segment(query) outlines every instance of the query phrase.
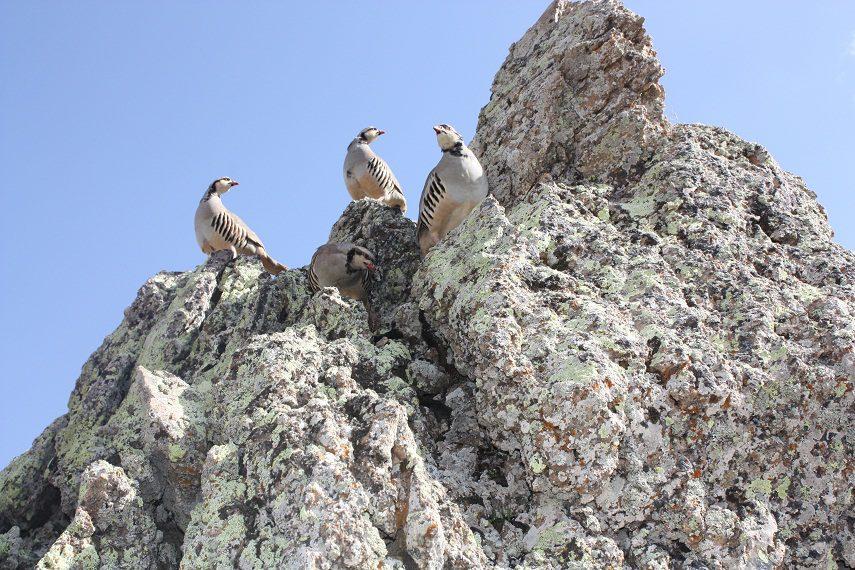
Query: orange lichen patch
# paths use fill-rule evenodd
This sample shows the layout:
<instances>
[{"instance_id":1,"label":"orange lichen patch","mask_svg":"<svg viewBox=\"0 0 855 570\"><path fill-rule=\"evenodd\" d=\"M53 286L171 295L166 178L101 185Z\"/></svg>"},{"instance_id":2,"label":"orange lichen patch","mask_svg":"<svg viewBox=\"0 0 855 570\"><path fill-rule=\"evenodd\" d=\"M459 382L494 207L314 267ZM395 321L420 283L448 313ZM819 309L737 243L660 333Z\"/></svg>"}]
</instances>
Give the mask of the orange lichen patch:
<instances>
[{"instance_id":1,"label":"orange lichen patch","mask_svg":"<svg viewBox=\"0 0 855 570\"><path fill-rule=\"evenodd\" d=\"M686 361L673 365L666 365L662 367L659 371L659 373L663 383L667 383L670 379L670 378L676 374L678 374L686 368L690 363L690 361Z\"/></svg>"},{"instance_id":2,"label":"orange lichen patch","mask_svg":"<svg viewBox=\"0 0 855 570\"><path fill-rule=\"evenodd\" d=\"M697 479L701 477L702 473L703 472L699 469L695 469L693 473L693 478Z\"/></svg>"},{"instance_id":3,"label":"orange lichen patch","mask_svg":"<svg viewBox=\"0 0 855 570\"><path fill-rule=\"evenodd\" d=\"M198 483L201 473L199 469L191 465L174 465L173 468L176 474L176 481L180 486L190 488L195 487Z\"/></svg>"},{"instance_id":4,"label":"orange lichen patch","mask_svg":"<svg viewBox=\"0 0 855 570\"><path fill-rule=\"evenodd\" d=\"M409 509L409 503L408 498L396 501L395 513L396 529L399 530L405 527Z\"/></svg>"}]
</instances>

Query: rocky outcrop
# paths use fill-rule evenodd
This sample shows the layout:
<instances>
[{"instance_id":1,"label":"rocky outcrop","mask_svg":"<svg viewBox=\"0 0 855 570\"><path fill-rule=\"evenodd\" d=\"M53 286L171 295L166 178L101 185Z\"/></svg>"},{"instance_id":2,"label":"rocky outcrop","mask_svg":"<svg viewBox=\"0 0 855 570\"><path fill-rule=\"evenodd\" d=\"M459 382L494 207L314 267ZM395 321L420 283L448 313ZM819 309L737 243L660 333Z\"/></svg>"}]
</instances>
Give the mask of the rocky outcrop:
<instances>
[{"instance_id":1,"label":"rocky outcrop","mask_svg":"<svg viewBox=\"0 0 855 570\"><path fill-rule=\"evenodd\" d=\"M560 0L555 2L520 40L511 46L510 53L494 80L490 102L482 109L472 150L480 156L489 179L491 192L503 205L513 204L539 180L546 178L570 182L587 181L608 182L620 185L637 180L653 153L665 142L670 127L664 117L664 91L658 82L664 72L657 59L650 39L643 29L643 19L627 10L617 2L601 1L575 3Z\"/></svg>"},{"instance_id":2,"label":"rocky outcrop","mask_svg":"<svg viewBox=\"0 0 855 570\"><path fill-rule=\"evenodd\" d=\"M37 565L38 570L61 568L129 568L133 567L154 568L159 561L175 564L177 560L176 553L168 543L164 543L162 534L156 527L143 501L139 498L135 483L127 477L122 469L102 460L92 463L82 475L75 516L67 528L54 543Z\"/></svg>"},{"instance_id":3,"label":"rocky outcrop","mask_svg":"<svg viewBox=\"0 0 855 570\"><path fill-rule=\"evenodd\" d=\"M64 415L0 474L0 567L271 568L822 568L854 566L855 408L855 256L834 244L823 210L799 178L781 170L764 149L713 127L668 124L662 114L661 69L639 19L613 1L557 2L516 45L495 79L492 99L482 112L475 142L495 192L423 260L419 260L412 222L370 200L350 204L332 230L331 239L359 242L375 252L384 271L371 293L370 312L329 289L311 295L303 269L268 277L256 260L215 256L192 272L158 274L143 286L120 326L85 364Z\"/></svg>"}]
</instances>

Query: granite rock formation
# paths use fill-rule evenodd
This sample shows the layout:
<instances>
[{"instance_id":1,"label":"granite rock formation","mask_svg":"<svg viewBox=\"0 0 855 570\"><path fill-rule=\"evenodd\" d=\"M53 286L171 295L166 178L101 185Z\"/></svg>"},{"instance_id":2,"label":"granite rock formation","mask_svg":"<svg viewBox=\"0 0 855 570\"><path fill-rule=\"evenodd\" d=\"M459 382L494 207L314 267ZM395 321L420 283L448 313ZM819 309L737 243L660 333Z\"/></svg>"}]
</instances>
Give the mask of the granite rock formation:
<instances>
[{"instance_id":1,"label":"granite rock formation","mask_svg":"<svg viewBox=\"0 0 855 570\"><path fill-rule=\"evenodd\" d=\"M331 239L361 242L377 254L384 273L371 294L372 326L365 308L328 289L311 295L303 268L268 277L256 260L215 256L192 272L157 274L143 286L121 324L85 364L65 414L0 474L0 568L530 568L855 568L855 255L835 244L824 211L800 178L782 170L763 148L712 126L669 124L663 114L662 71L640 18L611 0L556 2L512 49L496 78L472 145L488 172L493 194L420 262L412 222L377 202L353 202L332 229Z\"/></svg>"}]
</instances>

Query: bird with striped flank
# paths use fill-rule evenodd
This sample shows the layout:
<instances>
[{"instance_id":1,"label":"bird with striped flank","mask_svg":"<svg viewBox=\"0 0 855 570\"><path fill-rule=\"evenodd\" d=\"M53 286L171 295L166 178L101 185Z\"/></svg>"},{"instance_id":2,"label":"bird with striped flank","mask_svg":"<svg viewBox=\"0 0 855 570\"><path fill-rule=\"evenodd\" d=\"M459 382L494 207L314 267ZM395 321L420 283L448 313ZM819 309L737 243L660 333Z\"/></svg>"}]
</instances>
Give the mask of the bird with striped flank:
<instances>
[{"instance_id":1,"label":"bird with striped flank","mask_svg":"<svg viewBox=\"0 0 855 570\"><path fill-rule=\"evenodd\" d=\"M478 159L464 143L461 135L452 127L446 124L433 126L442 155L438 164L428 175L420 200L416 234L422 257L446 235L461 223L469 213L485 199L488 193L488 183L482 167Z\"/></svg>"},{"instance_id":2,"label":"bird with striped flank","mask_svg":"<svg viewBox=\"0 0 855 570\"><path fill-rule=\"evenodd\" d=\"M392 207L399 209L402 213L406 212L406 200L399 182L385 161L374 153L369 144L386 132L375 127L367 127L361 131L348 146L343 168L344 180L349 193L354 200L365 198L372 198Z\"/></svg>"},{"instance_id":3,"label":"bird with striped flank","mask_svg":"<svg viewBox=\"0 0 855 570\"><path fill-rule=\"evenodd\" d=\"M260 239L241 218L231 212L223 205L221 196L240 183L224 176L211 183L201 200L195 214L194 224L197 241L204 253L209 255L219 250L230 250L234 260L238 254L258 256L265 270L274 276L288 268L270 257Z\"/></svg>"},{"instance_id":4,"label":"bird with striped flank","mask_svg":"<svg viewBox=\"0 0 855 570\"><path fill-rule=\"evenodd\" d=\"M373 253L363 247L347 242L333 243L320 246L313 255L309 267L309 285L313 292L325 287L334 287L338 289L341 295L357 300L366 301L371 279L371 273L378 270Z\"/></svg>"}]
</instances>

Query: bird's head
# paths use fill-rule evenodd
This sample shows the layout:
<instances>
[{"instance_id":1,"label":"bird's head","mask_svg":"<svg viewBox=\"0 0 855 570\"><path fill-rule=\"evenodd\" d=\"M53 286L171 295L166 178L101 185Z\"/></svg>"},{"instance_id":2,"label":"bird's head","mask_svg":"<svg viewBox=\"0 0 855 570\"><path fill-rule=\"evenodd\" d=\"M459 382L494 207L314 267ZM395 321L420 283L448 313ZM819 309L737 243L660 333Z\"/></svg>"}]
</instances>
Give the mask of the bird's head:
<instances>
[{"instance_id":1,"label":"bird's head","mask_svg":"<svg viewBox=\"0 0 855 570\"><path fill-rule=\"evenodd\" d=\"M357 137L360 140L370 143L386 132L375 127L371 126L360 131Z\"/></svg>"},{"instance_id":2,"label":"bird's head","mask_svg":"<svg viewBox=\"0 0 855 570\"><path fill-rule=\"evenodd\" d=\"M446 151L451 149L458 145L463 145L463 138L452 126L445 124L434 125L433 129L436 134L438 143L441 150Z\"/></svg>"},{"instance_id":3,"label":"bird's head","mask_svg":"<svg viewBox=\"0 0 855 570\"><path fill-rule=\"evenodd\" d=\"M349 271L359 271L364 270L373 271L377 269L377 268L374 256L371 252L364 248L359 246L355 246L348 251L346 264Z\"/></svg>"},{"instance_id":4,"label":"bird's head","mask_svg":"<svg viewBox=\"0 0 855 570\"><path fill-rule=\"evenodd\" d=\"M233 187L239 185L238 182L227 177L223 177L216 180L209 186L209 192L211 191L216 192L219 196L229 191Z\"/></svg>"}]
</instances>

